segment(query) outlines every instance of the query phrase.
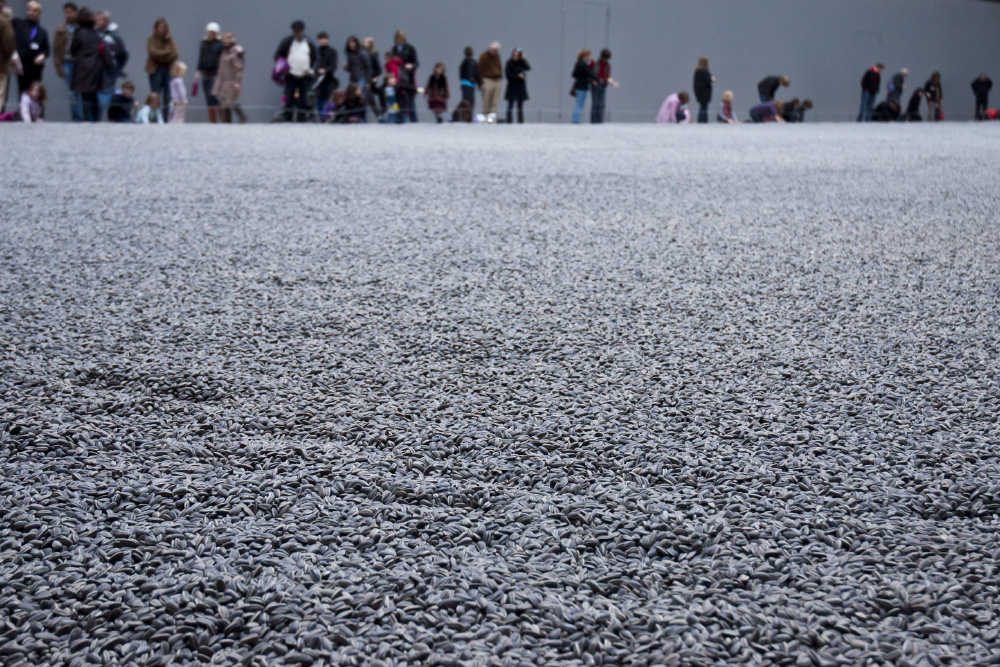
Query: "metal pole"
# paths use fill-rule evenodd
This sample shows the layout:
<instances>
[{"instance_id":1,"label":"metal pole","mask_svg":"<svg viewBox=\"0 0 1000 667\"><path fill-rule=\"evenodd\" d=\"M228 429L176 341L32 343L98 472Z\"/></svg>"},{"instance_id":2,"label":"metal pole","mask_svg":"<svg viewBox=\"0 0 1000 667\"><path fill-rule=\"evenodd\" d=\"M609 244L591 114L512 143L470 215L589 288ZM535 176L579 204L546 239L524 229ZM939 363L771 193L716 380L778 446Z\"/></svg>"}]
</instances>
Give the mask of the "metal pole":
<instances>
[{"instance_id":1,"label":"metal pole","mask_svg":"<svg viewBox=\"0 0 1000 667\"><path fill-rule=\"evenodd\" d=\"M566 0L561 0L560 19L560 32L559 71L560 82L565 81L564 74L565 63L563 62L565 53L565 24ZM559 102L558 118L561 122L563 118L563 95L557 95Z\"/></svg>"}]
</instances>

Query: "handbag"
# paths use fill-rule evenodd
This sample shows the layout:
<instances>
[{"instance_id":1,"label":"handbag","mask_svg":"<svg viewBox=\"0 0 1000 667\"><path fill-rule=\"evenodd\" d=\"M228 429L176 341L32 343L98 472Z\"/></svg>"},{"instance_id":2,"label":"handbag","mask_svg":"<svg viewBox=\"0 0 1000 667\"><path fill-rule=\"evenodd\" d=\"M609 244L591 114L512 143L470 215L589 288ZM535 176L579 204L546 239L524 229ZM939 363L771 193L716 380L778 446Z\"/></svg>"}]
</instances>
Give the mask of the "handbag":
<instances>
[{"instance_id":1,"label":"handbag","mask_svg":"<svg viewBox=\"0 0 1000 667\"><path fill-rule=\"evenodd\" d=\"M575 88L575 84L570 90L569 94L572 98L577 96L577 91Z\"/></svg>"}]
</instances>

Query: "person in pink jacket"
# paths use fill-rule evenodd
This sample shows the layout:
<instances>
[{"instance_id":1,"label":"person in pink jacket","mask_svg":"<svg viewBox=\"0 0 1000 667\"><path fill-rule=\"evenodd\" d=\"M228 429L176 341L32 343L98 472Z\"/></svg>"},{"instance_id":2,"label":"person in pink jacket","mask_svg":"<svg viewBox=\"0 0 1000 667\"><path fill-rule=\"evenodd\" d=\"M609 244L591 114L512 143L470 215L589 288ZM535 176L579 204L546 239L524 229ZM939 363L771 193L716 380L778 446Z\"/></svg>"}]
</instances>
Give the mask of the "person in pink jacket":
<instances>
[{"instance_id":1,"label":"person in pink jacket","mask_svg":"<svg viewBox=\"0 0 1000 667\"><path fill-rule=\"evenodd\" d=\"M675 123L690 124L691 120L691 116L690 111L687 106L689 99L689 95L685 92L671 94L666 98L662 105L656 118L656 122L661 123Z\"/></svg>"}]
</instances>

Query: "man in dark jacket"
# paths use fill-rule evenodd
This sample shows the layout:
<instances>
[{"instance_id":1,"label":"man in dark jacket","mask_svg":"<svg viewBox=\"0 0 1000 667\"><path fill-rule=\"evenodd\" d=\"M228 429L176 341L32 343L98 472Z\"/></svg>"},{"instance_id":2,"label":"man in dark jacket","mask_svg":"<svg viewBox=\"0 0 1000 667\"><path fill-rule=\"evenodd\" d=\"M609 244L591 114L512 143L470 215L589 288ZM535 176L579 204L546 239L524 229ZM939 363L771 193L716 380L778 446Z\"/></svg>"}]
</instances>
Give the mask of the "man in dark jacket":
<instances>
[{"instance_id":1,"label":"man in dark jacket","mask_svg":"<svg viewBox=\"0 0 1000 667\"><path fill-rule=\"evenodd\" d=\"M98 95L101 119L105 119L112 98L116 92L117 80L124 75L124 69L129 59L129 53L118 31L118 26L111 21L111 15L107 10L98 11L95 17L95 27L102 40L105 51L111 54L112 60L111 68L106 74L106 86Z\"/></svg>"},{"instance_id":2,"label":"man in dark jacket","mask_svg":"<svg viewBox=\"0 0 1000 667\"><path fill-rule=\"evenodd\" d=\"M895 102L899 107L903 91L906 89L905 80L909 74L908 69L903 68L893 76L887 86L887 96L886 101L891 102Z\"/></svg>"},{"instance_id":3,"label":"man in dark jacket","mask_svg":"<svg viewBox=\"0 0 1000 667\"><path fill-rule=\"evenodd\" d=\"M291 26L293 34L287 37L280 43L274 60L283 59L288 62L289 68L285 80L285 109L284 118L285 122L291 122L293 114L292 110L295 106L299 109L298 122L305 122L307 118L308 94L313 82L314 69L318 58L318 51L314 43L305 36L305 22L295 21Z\"/></svg>"},{"instance_id":4,"label":"man in dark jacket","mask_svg":"<svg viewBox=\"0 0 1000 667\"><path fill-rule=\"evenodd\" d=\"M867 70L861 80L861 90L862 90L860 111L857 118L857 122L867 122L871 121L872 113L880 87L881 78L881 74L884 70L884 66L881 62Z\"/></svg>"},{"instance_id":5,"label":"man in dark jacket","mask_svg":"<svg viewBox=\"0 0 1000 667\"><path fill-rule=\"evenodd\" d=\"M28 90L34 82L42 80L46 60L51 56L51 47L47 31L38 23L43 9L40 3L33 0L27 3L26 12L26 17L22 19L15 18L13 23L16 37L17 49L22 63L23 73L18 77L19 95Z\"/></svg>"},{"instance_id":6,"label":"man in dark jacket","mask_svg":"<svg viewBox=\"0 0 1000 667\"><path fill-rule=\"evenodd\" d=\"M329 34L321 31L317 37L318 45L317 72L318 82L316 86L316 99L317 109L321 113L324 106L330 99L331 95L339 86L339 80L335 77L338 61L338 51L330 45Z\"/></svg>"},{"instance_id":7,"label":"man in dark jacket","mask_svg":"<svg viewBox=\"0 0 1000 667\"><path fill-rule=\"evenodd\" d=\"M82 107L79 95L72 90L71 85L73 77L73 61L70 51L73 36L77 27L78 6L72 2L66 2L63 7L66 21L55 30L53 42L53 64L57 75L65 80L70 92L70 104L71 118L73 122L80 122L82 118Z\"/></svg>"},{"instance_id":8,"label":"man in dark jacket","mask_svg":"<svg viewBox=\"0 0 1000 667\"><path fill-rule=\"evenodd\" d=\"M395 35L392 53L397 56L403 61L403 65L399 70L399 80L397 90L398 101L401 109L410 122L418 122L415 102L417 85L416 80L416 70L419 65L416 49L407 42L405 31L398 30Z\"/></svg>"},{"instance_id":9,"label":"man in dark jacket","mask_svg":"<svg viewBox=\"0 0 1000 667\"><path fill-rule=\"evenodd\" d=\"M773 102L776 92L779 86L789 87L790 83L789 77L784 76L768 76L759 82L758 86L758 90L761 102Z\"/></svg>"},{"instance_id":10,"label":"man in dark jacket","mask_svg":"<svg viewBox=\"0 0 1000 667\"><path fill-rule=\"evenodd\" d=\"M976 102L975 115L975 120L984 120L985 111L988 107L988 99L989 93L993 85L991 79L990 80L985 73L972 82L971 86L974 93Z\"/></svg>"}]
</instances>

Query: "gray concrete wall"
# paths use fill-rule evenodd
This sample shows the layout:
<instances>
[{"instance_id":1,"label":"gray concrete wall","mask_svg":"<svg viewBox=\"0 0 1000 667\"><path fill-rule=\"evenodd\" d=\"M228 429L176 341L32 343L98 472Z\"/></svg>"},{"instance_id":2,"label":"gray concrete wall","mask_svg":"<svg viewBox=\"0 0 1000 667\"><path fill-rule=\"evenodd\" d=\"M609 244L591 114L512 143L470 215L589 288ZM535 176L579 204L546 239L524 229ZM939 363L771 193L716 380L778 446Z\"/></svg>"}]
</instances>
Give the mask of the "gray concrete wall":
<instances>
[{"instance_id":1,"label":"gray concrete wall","mask_svg":"<svg viewBox=\"0 0 1000 667\"><path fill-rule=\"evenodd\" d=\"M813 120L852 120L857 112L860 76L876 59L885 62L891 73L905 66L913 73L911 83L921 86L934 68L942 72L947 119L971 119L974 102L968 85L983 70L1000 82L1000 5L976 0L617 0L586 2L570 0L415 0L302 0L278 3L271 0L99 0L113 14L134 56L128 70L143 96L149 87L143 70L146 38L157 15L168 17L185 61L194 69L204 24L213 19L234 32L249 54L244 101L254 120L271 118L280 92L268 78L274 49L293 19L306 20L310 35L326 29L340 51L348 34L373 35L380 50L388 48L395 28L403 27L420 54L420 79L425 79L435 61L444 61L457 96L457 70L463 46L473 45L479 53L493 38L502 41L505 57L514 46L522 48L533 67L529 81L528 120L567 120L572 109L569 72L575 52L584 45L596 51L607 44L613 51L614 76L622 82L622 89L609 92L609 114L612 121L651 121L666 93L689 89L698 56L709 56L716 81L716 101L724 88L735 91L737 112L743 117L756 98L756 81L769 74L789 75L793 86L781 95L814 99ZM50 87L50 119L61 120L68 116L64 85L48 67L46 82ZM47 0L42 22L52 31L61 21L61 2ZM196 108L191 116L202 119L205 112ZM421 103L423 120L429 116Z\"/></svg>"}]
</instances>

